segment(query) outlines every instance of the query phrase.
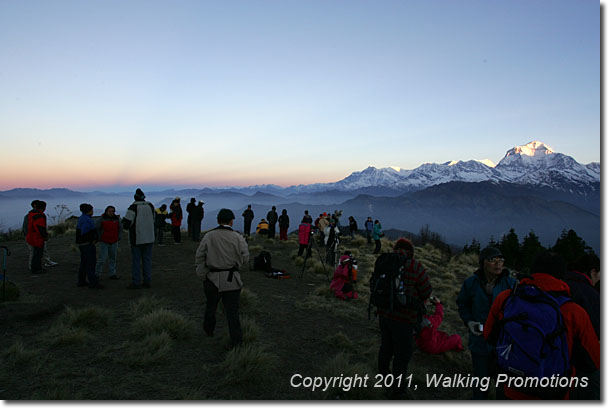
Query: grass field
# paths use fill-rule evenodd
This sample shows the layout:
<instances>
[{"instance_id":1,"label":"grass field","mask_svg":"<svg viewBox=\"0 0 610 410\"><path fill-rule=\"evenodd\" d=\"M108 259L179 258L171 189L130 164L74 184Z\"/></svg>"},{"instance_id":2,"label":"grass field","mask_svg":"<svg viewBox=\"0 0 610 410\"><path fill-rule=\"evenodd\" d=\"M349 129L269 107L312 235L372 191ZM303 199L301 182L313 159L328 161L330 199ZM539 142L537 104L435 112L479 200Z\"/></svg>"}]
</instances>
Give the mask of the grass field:
<instances>
[{"instance_id":1,"label":"grass field","mask_svg":"<svg viewBox=\"0 0 610 410\"><path fill-rule=\"evenodd\" d=\"M374 388L379 338L377 320L367 318L368 280L374 264L373 246L360 237L344 239L340 250L350 249L359 262L358 299L346 302L331 296L324 268L315 251L300 279L303 257L297 257L298 242L294 234L286 242L254 237L250 242L251 261L263 248L271 253L273 266L291 273L291 279L269 279L261 272L241 269L245 287L242 291L240 313L245 342L241 348L227 352L229 337L223 310L219 307L217 329L213 338L206 337L202 328L204 298L202 280L194 274L194 257L197 244L185 237L181 245L154 246L152 289L126 290L130 280L130 252L126 237L120 243L118 265L119 281L101 280L106 287L103 291L76 287L79 254L70 235L56 235L48 244L50 255L60 264L43 275L33 276L27 271L27 249L23 240L4 242L11 249L6 278L18 285L21 295L19 301L0 304L0 323L3 345L0 351L0 398L7 400L243 400L312 400L335 399L379 400L386 399L384 388ZM445 319L439 330L461 334L466 345L466 331L457 314L455 299L464 279L476 269L476 258L467 256L448 258L431 246L416 249L416 256L428 270L434 293L445 303ZM467 374L471 371L469 351L429 355L415 350L409 369L412 384L411 395L416 400L468 399L471 392L465 389L426 387L426 374ZM317 389L291 386L291 382L313 377L356 376L369 375L368 387ZM391 250L392 243L384 238L382 252Z\"/></svg>"}]
</instances>

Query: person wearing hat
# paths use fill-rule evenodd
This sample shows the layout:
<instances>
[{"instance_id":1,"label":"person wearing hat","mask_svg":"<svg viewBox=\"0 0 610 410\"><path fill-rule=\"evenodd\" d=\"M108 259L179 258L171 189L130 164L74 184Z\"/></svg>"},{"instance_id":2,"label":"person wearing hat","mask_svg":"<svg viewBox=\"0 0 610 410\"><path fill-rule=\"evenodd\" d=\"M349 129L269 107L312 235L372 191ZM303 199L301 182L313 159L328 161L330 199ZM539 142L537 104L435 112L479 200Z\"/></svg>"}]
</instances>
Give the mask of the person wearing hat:
<instances>
[{"instance_id":1,"label":"person wearing hat","mask_svg":"<svg viewBox=\"0 0 610 410\"><path fill-rule=\"evenodd\" d=\"M195 259L197 275L204 278L204 292L206 296L206 305L203 325L205 333L212 338L216 323L216 312L218 304L222 299L227 319L231 341L231 348L238 346L242 343L242 332L239 319L239 304L240 292L243 285L239 270L241 266L248 263L249 257L248 246L243 236L232 229L235 216L231 210L223 208L219 212L217 218L218 226L204 234L196 253Z\"/></svg>"},{"instance_id":2,"label":"person wearing hat","mask_svg":"<svg viewBox=\"0 0 610 410\"><path fill-rule=\"evenodd\" d=\"M201 226L202 221L204 217L204 210L203 208L204 202L200 200L192 209L190 216L191 220L190 224L191 236L193 240L198 242L200 240Z\"/></svg>"},{"instance_id":3,"label":"person wearing hat","mask_svg":"<svg viewBox=\"0 0 610 410\"><path fill-rule=\"evenodd\" d=\"M79 247L81 259L78 274L78 279L77 286L88 286L92 289L103 289L103 285L100 284L96 273L96 243L98 239L98 233L94 222L92 218L93 212L93 205L86 203L80 205L81 216L78 219L76 230L76 242Z\"/></svg>"},{"instance_id":4,"label":"person wearing hat","mask_svg":"<svg viewBox=\"0 0 610 410\"><path fill-rule=\"evenodd\" d=\"M270 238L274 238L275 234L275 227L278 220L278 214L276 211L276 207L272 206L271 210L267 213L267 218L266 218L269 224L268 237Z\"/></svg>"},{"instance_id":5,"label":"person wearing hat","mask_svg":"<svg viewBox=\"0 0 610 410\"><path fill-rule=\"evenodd\" d=\"M381 343L378 356L378 372L382 375L394 374L394 382L390 392L393 399L407 399L406 384L398 382L407 376L408 364L413 352L413 330L417 322L421 322L424 309L424 301L430 297L432 290L429 278L424 266L414 258L414 247L411 241L405 238L400 238L393 247L393 252L399 255L403 265L401 280L405 288L405 292L409 297L411 303L404 307L395 305L392 310L377 308L381 338ZM390 372L390 362L393 366Z\"/></svg>"},{"instance_id":6,"label":"person wearing hat","mask_svg":"<svg viewBox=\"0 0 610 410\"><path fill-rule=\"evenodd\" d=\"M479 254L479 269L464 281L456 301L459 314L469 333L469 341L468 346L471 352L473 368L473 375L477 377L488 377L492 375L489 366L493 359L493 347L487 343L483 336L483 325L486 321L493 302L498 295L505 290L510 289L517 283L516 279L511 277L508 269L504 268L504 258L502 252L494 247L486 247ZM473 399L487 399L488 391L473 387ZM496 389L496 398L503 398L502 389Z\"/></svg>"},{"instance_id":7,"label":"person wearing hat","mask_svg":"<svg viewBox=\"0 0 610 410\"><path fill-rule=\"evenodd\" d=\"M188 203L186 207L187 217L187 224L188 236L192 238L192 213L196 205L196 198L191 198L189 203Z\"/></svg>"},{"instance_id":8,"label":"person wearing hat","mask_svg":"<svg viewBox=\"0 0 610 410\"><path fill-rule=\"evenodd\" d=\"M129 241L131 246L132 262L132 281L127 288L130 289L150 288L151 284L152 248L155 241L154 222L155 224L155 210L153 204L145 200L145 194L138 188L134 196L134 201L129 207L122 221L123 229L129 230Z\"/></svg>"},{"instance_id":9,"label":"person wearing hat","mask_svg":"<svg viewBox=\"0 0 610 410\"><path fill-rule=\"evenodd\" d=\"M30 251L31 257L29 261L29 265L30 271L34 274L46 273L42 266L45 245L48 238L46 216L44 212L46 209L46 202L37 200L32 202L32 210L28 212L27 221L26 242Z\"/></svg>"}]
</instances>

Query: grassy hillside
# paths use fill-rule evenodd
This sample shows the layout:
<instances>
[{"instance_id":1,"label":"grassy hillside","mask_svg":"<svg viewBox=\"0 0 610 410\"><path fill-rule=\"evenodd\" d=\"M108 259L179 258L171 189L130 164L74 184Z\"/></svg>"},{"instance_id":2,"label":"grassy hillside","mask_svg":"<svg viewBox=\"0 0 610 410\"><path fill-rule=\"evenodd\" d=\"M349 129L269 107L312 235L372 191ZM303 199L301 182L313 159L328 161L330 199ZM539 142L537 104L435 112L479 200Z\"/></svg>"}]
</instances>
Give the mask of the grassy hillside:
<instances>
[{"instance_id":1,"label":"grassy hillside","mask_svg":"<svg viewBox=\"0 0 610 410\"><path fill-rule=\"evenodd\" d=\"M0 351L0 399L120 399L153 400L193 399L197 400L254 399L288 400L335 399L386 399L384 389L373 387L380 336L376 319L367 319L368 282L375 258L364 238L345 239L340 250L350 249L359 262L358 299L346 302L331 296L326 275L315 251L300 279L303 258L297 256L297 238L292 234L286 242L255 237L249 243L251 259L263 249L271 252L273 266L291 273L291 279L269 279L261 272L242 269L245 289L242 293L240 311L245 342L242 348L226 351L229 340L226 321L220 305L216 332L213 338L206 337L202 328L204 300L202 280L194 274L194 257L197 244L184 237L182 245L173 245L168 237L167 246L153 249L153 280L151 289L127 290L130 279L130 250L125 237L120 244L118 266L120 281L103 280L106 289L96 290L76 287L79 254L71 235L57 235L48 244L50 254L60 265L37 277L27 272L27 248L22 240L2 242L12 250L8 263L8 278L20 287L21 299L0 304L0 323L3 345ZM455 300L462 281L476 269L476 258L461 256L446 260L438 249L428 246L416 249L416 256L427 268L435 294L444 302L446 314L441 331L461 334L466 345L466 330L458 318ZM470 358L468 351L431 355L416 351L410 363L413 398L420 400L465 399L471 397L468 389L426 388L426 374L469 374ZM291 378L296 374L306 377L369 375L368 388L343 389L339 386L325 390L291 386ZM389 251L393 243L383 238L383 251Z\"/></svg>"}]
</instances>

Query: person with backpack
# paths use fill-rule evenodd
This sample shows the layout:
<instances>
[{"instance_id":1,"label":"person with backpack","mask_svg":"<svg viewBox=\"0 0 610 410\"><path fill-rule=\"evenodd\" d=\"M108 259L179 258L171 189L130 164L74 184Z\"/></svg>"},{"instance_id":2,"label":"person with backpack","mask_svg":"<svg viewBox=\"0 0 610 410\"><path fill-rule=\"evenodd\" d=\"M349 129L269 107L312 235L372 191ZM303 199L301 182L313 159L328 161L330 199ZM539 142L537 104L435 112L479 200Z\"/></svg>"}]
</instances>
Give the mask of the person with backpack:
<instances>
[{"instance_id":1,"label":"person with backpack","mask_svg":"<svg viewBox=\"0 0 610 410\"><path fill-rule=\"evenodd\" d=\"M504 258L501 251L494 247L486 247L479 254L479 269L464 281L456 301L460 317L469 331L469 338L468 347L471 353L473 370L473 377L490 377L493 373L491 366L493 362L493 347L488 344L483 336L483 325L487 318L493 302L500 293L513 287L517 282L504 267ZM473 399L478 400L487 399L489 390L484 390L473 387ZM502 398L501 389L496 389L496 398Z\"/></svg>"},{"instance_id":2,"label":"person with backpack","mask_svg":"<svg viewBox=\"0 0 610 410\"><path fill-rule=\"evenodd\" d=\"M305 222L307 220L304 218L302 222L299 226L298 236L299 244L298 256L302 256L304 250L307 249L306 257L311 257L311 248L309 247L310 239L312 235L312 227L311 223Z\"/></svg>"},{"instance_id":3,"label":"person with backpack","mask_svg":"<svg viewBox=\"0 0 610 410\"><path fill-rule=\"evenodd\" d=\"M109 263L108 271L109 279L116 280L120 278L116 275L116 261L118 246L120 240L122 236L122 231L119 217L116 213L115 207L110 205L106 207L105 211L100 218L95 221L95 225L99 241L99 246L100 254L96 266L96 275L98 280L101 278L104 265L107 259Z\"/></svg>"},{"instance_id":4,"label":"person with backpack","mask_svg":"<svg viewBox=\"0 0 610 410\"><path fill-rule=\"evenodd\" d=\"M80 265L78 273L78 282L77 286L87 286L91 289L102 289L105 287L100 284L96 272L96 247L95 245L98 240L98 236L95 224L92 218L93 212L93 205L84 203L80 205L81 216L78 219L76 230L76 243L78 244L80 252Z\"/></svg>"},{"instance_id":5,"label":"person with backpack","mask_svg":"<svg viewBox=\"0 0 610 410\"><path fill-rule=\"evenodd\" d=\"M374 224L372 237L375 242L375 248L373 254L379 254L379 253L381 249L381 242L380 240L384 235L382 231L382 227L379 221L380 220L375 220Z\"/></svg>"},{"instance_id":6,"label":"person with backpack","mask_svg":"<svg viewBox=\"0 0 610 410\"><path fill-rule=\"evenodd\" d=\"M373 243L371 241L372 232L373 232L374 225L373 221L371 217L368 217L364 224L366 232L367 243L369 244Z\"/></svg>"},{"instance_id":7,"label":"person with backpack","mask_svg":"<svg viewBox=\"0 0 610 410\"><path fill-rule=\"evenodd\" d=\"M600 366L600 344L588 315L584 309L570 299L570 287L563 281L566 271L565 260L558 254L548 251L543 251L537 255L531 268L532 275L524 275L515 288L501 292L494 301L484 327L484 337L496 350L496 361L500 374L525 378L550 379L554 376L560 378L569 379L579 371L589 373L597 371ZM543 387L511 385L504 383L504 393L507 398L519 400L550 399L568 399L570 395L570 384ZM599 400L599 389L596 396L591 398Z\"/></svg>"},{"instance_id":8,"label":"person with backpack","mask_svg":"<svg viewBox=\"0 0 610 410\"><path fill-rule=\"evenodd\" d=\"M169 217L166 204L162 204L160 207L155 210L155 223L154 221L155 234L158 246L164 246L163 242L166 223L165 220L170 218Z\"/></svg>"},{"instance_id":9,"label":"person with backpack","mask_svg":"<svg viewBox=\"0 0 610 410\"><path fill-rule=\"evenodd\" d=\"M278 215L276 211L276 207L272 206L271 210L267 213L267 219L269 227L268 228L268 237L270 238L274 238L275 236L275 226L278 220Z\"/></svg>"},{"instance_id":10,"label":"person with backpack","mask_svg":"<svg viewBox=\"0 0 610 410\"><path fill-rule=\"evenodd\" d=\"M200 238L201 230L201 224L204 217L204 210L203 208L204 202L200 200L192 209L191 214L191 224L190 222L191 230L191 236L194 241L199 242Z\"/></svg>"},{"instance_id":11,"label":"person with backpack","mask_svg":"<svg viewBox=\"0 0 610 410\"><path fill-rule=\"evenodd\" d=\"M129 207L122 221L123 229L129 230L129 241L131 246L132 264L132 280L126 289L139 289L142 287L147 288L151 288L152 264L152 248L155 240L154 233L155 210L153 205L149 202L145 200L146 196L139 187L134 195L134 201Z\"/></svg>"},{"instance_id":12,"label":"person with backpack","mask_svg":"<svg viewBox=\"0 0 610 410\"><path fill-rule=\"evenodd\" d=\"M31 250L32 256L30 266L30 270L34 275L45 273L42 264L45 243L48 239L46 216L44 212L46 209L46 202L37 200L33 205L33 209L28 212L28 225L27 229L26 242Z\"/></svg>"},{"instance_id":13,"label":"person with backpack","mask_svg":"<svg viewBox=\"0 0 610 410\"><path fill-rule=\"evenodd\" d=\"M308 210L305 210L304 213L304 215L301 222L303 223L307 223L312 224L313 222L313 218L309 214Z\"/></svg>"},{"instance_id":14,"label":"person with backpack","mask_svg":"<svg viewBox=\"0 0 610 410\"><path fill-rule=\"evenodd\" d=\"M183 214L180 202L180 198L176 197L170 205L170 209L171 229L174 240L174 244L181 244L181 225L183 217Z\"/></svg>"},{"instance_id":15,"label":"person with backpack","mask_svg":"<svg viewBox=\"0 0 610 410\"><path fill-rule=\"evenodd\" d=\"M287 240L287 233L289 226L289 217L286 209L283 209L281 214L278 220L280 232L279 240Z\"/></svg>"},{"instance_id":16,"label":"person with backpack","mask_svg":"<svg viewBox=\"0 0 610 410\"><path fill-rule=\"evenodd\" d=\"M219 212L217 218L218 226L205 234L196 252L195 261L197 274L204 277L204 290L206 298L206 303L204 321L204 331L209 337L213 336L216 323L216 312L218 303L222 300L227 319L231 341L230 349L242 344L242 332L239 317L239 301L241 289L243 285L239 271L240 267L248 263L249 255L248 246L243 236L231 228L235 217L231 210L222 208Z\"/></svg>"},{"instance_id":17,"label":"person with backpack","mask_svg":"<svg viewBox=\"0 0 610 410\"><path fill-rule=\"evenodd\" d=\"M375 269L370 281L371 295L370 304L377 307L376 313L379 317L379 325L381 333L381 342L378 358L378 372L382 375L393 374L394 382L390 391L392 399L402 399L407 398L406 383L398 383L406 377L409 361L413 352L413 332L417 323L421 322L424 306L424 301L429 298L432 291L429 278L423 265L414 258L414 246L408 239L400 238L393 247L393 252L381 254L375 262Z\"/></svg>"},{"instance_id":18,"label":"person with backpack","mask_svg":"<svg viewBox=\"0 0 610 410\"><path fill-rule=\"evenodd\" d=\"M256 229L256 233L259 235L268 235L269 229L269 225L267 221L263 218L257 225Z\"/></svg>"},{"instance_id":19,"label":"person with backpack","mask_svg":"<svg viewBox=\"0 0 610 410\"><path fill-rule=\"evenodd\" d=\"M320 239L320 245L323 246L325 245L325 234L326 228L330 225L330 221L329 220L326 212L324 212L319 219L317 224L320 236L319 241Z\"/></svg>"},{"instance_id":20,"label":"person with backpack","mask_svg":"<svg viewBox=\"0 0 610 410\"><path fill-rule=\"evenodd\" d=\"M438 297L433 296L426 301L426 305L431 303L434 304L434 314L426 314L423 318L421 325L421 330L416 338L416 343L419 349L430 354L439 354L450 350L463 351L463 346L460 334L448 335L447 333L437 330L442 322L444 314L443 305Z\"/></svg>"},{"instance_id":21,"label":"person with backpack","mask_svg":"<svg viewBox=\"0 0 610 410\"><path fill-rule=\"evenodd\" d=\"M242 217L244 218L244 234L246 237L250 237L251 225L254 218L254 213L252 209L251 210L251 205L248 205L246 210L242 213Z\"/></svg>"}]
</instances>

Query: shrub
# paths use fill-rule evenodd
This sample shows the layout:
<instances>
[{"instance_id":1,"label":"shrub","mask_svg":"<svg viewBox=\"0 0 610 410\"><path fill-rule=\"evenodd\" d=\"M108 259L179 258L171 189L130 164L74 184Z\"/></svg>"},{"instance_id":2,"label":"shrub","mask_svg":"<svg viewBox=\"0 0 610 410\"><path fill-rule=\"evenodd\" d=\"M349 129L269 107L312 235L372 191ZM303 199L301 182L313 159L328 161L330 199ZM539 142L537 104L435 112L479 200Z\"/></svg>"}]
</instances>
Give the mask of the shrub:
<instances>
[{"instance_id":1,"label":"shrub","mask_svg":"<svg viewBox=\"0 0 610 410\"><path fill-rule=\"evenodd\" d=\"M165 307L165 301L153 295L148 296L144 296L130 303L129 310L133 318L138 318L142 316L152 312L160 308Z\"/></svg>"},{"instance_id":2,"label":"shrub","mask_svg":"<svg viewBox=\"0 0 610 410\"><path fill-rule=\"evenodd\" d=\"M147 314L140 318L136 319L132 326L132 330L135 337L140 338L144 338L150 335L158 334L166 332L174 339L185 339L191 334L192 324L182 316L169 310L161 308Z\"/></svg>"},{"instance_id":3,"label":"shrub","mask_svg":"<svg viewBox=\"0 0 610 410\"><path fill-rule=\"evenodd\" d=\"M169 333L163 330L159 333L151 334L146 335L142 340L129 342L126 344L127 350L125 354L120 358L120 362L133 366L144 366L159 362L167 356L171 350L173 341Z\"/></svg>"},{"instance_id":4,"label":"shrub","mask_svg":"<svg viewBox=\"0 0 610 410\"><path fill-rule=\"evenodd\" d=\"M221 379L221 383L234 391L234 386L258 384L262 385L266 383L277 368L278 360L277 356L265 351L262 346L249 344L235 348L228 352L223 362L218 366L219 370L222 374Z\"/></svg>"},{"instance_id":5,"label":"shrub","mask_svg":"<svg viewBox=\"0 0 610 410\"><path fill-rule=\"evenodd\" d=\"M80 309L75 309L67 307L64 313L59 317L59 323L67 327L71 327L91 329L96 329L105 327L108 323L110 315L110 311L97 307L91 306Z\"/></svg>"}]
</instances>

